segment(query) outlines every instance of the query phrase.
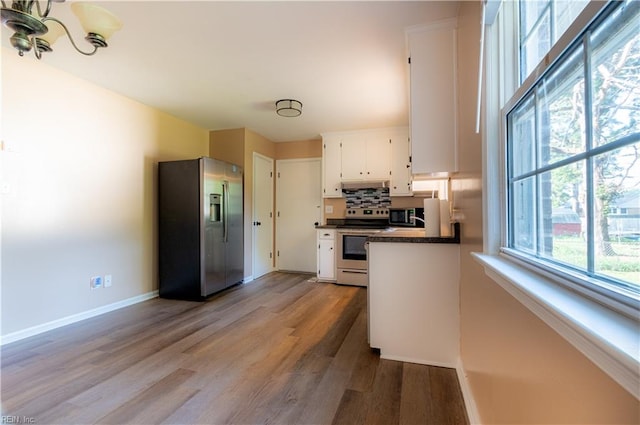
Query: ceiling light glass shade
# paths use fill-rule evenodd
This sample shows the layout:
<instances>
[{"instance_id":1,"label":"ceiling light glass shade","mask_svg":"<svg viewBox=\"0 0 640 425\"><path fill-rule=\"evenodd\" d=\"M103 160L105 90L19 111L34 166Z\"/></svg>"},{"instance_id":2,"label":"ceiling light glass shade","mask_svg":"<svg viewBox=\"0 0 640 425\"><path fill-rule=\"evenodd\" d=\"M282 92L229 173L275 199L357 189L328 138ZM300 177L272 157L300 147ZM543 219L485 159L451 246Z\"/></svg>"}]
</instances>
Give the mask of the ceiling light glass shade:
<instances>
[{"instance_id":1,"label":"ceiling light glass shade","mask_svg":"<svg viewBox=\"0 0 640 425\"><path fill-rule=\"evenodd\" d=\"M278 115L285 117L296 117L301 115L302 111L302 103L296 100L292 99L281 99L276 102L276 111Z\"/></svg>"},{"instance_id":2,"label":"ceiling light glass shade","mask_svg":"<svg viewBox=\"0 0 640 425\"><path fill-rule=\"evenodd\" d=\"M52 21L48 21L44 23L48 29L47 33L43 34L44 35L37 37L44 40L50 45L51 47L54 43L60 36L65 35L65 32L61 25Z\"/></svg>"},{"instance_id":3,"label":"ceiling light glass shade","mask_svg":"<svg viewBox=\"0 0 640 425\"><path fill-rule=\"evenodd\" d=\"M86 33L91 34L91 33L101 35L106 41L115 32L122 28L122 22L114 15L105 9L90 3L75 2L71 4L71 8L78 18L82 26Z\"/></svg>"}]
</instances>

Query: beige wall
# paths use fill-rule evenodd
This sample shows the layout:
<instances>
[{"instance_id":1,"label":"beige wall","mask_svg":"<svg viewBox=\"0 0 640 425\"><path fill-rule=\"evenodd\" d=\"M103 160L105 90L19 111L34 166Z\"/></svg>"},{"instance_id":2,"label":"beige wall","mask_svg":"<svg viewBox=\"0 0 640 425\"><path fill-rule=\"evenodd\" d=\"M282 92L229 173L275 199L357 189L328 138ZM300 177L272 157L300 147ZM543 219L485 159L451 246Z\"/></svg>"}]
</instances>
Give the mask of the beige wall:
<instances>
[{"instance_id":1,"label":"beige wall","mask_svg":"<svg viewBox=\"0 0 640 425\"><path fill-rule=\"evenodd\" d=\"M289 159L312 158L322 158L322 142L321 138L316 140L311 140L290 142L278 143L276 145L276 159Z\"/></svg>"},{"instance_id":2,"label":"beige wall","mask_svg":"<svg viewBox=\"0 0 640 425\"><path fill-rule=\"evenodd\" d=\"M245 129L241 128L235 129L212 131L209 134L209 152L208 156L235 164L242 166L244 166L245 138Z\"/></svg>"},{"instance_id":3,"label":"beige wall","mask_svg":"<svg viewBox=\"0 0 640 425\"><path fill-rule=\"evenodd\" d=\"M454 200L466 217L462 225L461 268L461 357L482 422L486 424L579 424L596 423L609 424L640 423L640 403L611 379L572 346L483 273L483 269L469 256L470 252L482 250L482 196L480 175L481 161L481 140L473 131L475 124L475 87L478 51L480 2L465 2L460 9L459 24L459 123L461 176L453 180Z\"/></svg>"},{"instance_id":4,"label":"beige wall","mask_svg":"<svg viewBox=\"0 0 640 425\"><path fill-rule=\"evenodd\" d=\"M9 192L2 195L1 222L2 336L152 292L157 289L156 172L158 160L194 158L208 154L207 131L76 78L29 57L19 58L14 51L2 48L2 137L6 149L0 153L2 178L9 186ZM93 290L89 287L90 276L106 274L113 275L113 287Z\"/></svg>"}]
</instances>

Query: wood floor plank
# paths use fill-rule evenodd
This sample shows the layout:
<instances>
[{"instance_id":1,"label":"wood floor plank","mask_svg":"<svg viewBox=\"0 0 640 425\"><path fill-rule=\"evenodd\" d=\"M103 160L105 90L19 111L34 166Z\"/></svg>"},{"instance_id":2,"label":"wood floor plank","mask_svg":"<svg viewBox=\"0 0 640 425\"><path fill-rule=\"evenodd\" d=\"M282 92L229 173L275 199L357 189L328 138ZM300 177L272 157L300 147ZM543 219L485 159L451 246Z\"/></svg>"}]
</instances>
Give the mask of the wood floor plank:
<instances>
[{"instance_id":1,"label":"wood floor plank","mask_svg":"<svg viewBox=\"0 0 640 425\"><path fill-rule=\"evenodd\" d=\"M345 339L343 344L332 361L322 379L306 404L305 408L301 414L300 423L324 424L331 423L339 406L342 396L346 388L352 373L362 339L366 332L366 313L362 311Z\"/></svg>"},{"instance_id":2,"label":"wood floor plank","mask_svg":"<svg viewBox=\"0 0 640 425\"><path fill-rule=\"evenodd\" d=\"M460 387L455 369L438 367L434 367L429 370L430 382L429 388L431 392L430 396L432 401L432 418L434 424L451 425L461 425L469 423L464 404L464 400L462 396Z\"/></svg>"},{"instance_id":3,"label":"wood floor plank","mask_svg":"<svg viewBox=\"0 0 640 425\"><path fill-rule=\"evenodd\" d=\"M368 424L399 424L399 418L403 372L403 363L399 362L381 359L380 360L369 404L369 409L365 421Z\"/></svg>"},{"instance_id":4,"label":"wood floor plank","mask_svg":"<svg viewBox=\"0 0 640 425\"><path fill-rule=\"evenodd\" d=\"M367 344L366 288L309 282L310 274L272 273L247 284L236 286L203 302L155 299L1 347L2 414L24 416L43 424L82 424L103 423L142 424L401 424L421 423L468 424L455 370L383 360Z\"/></svg>"},{"instance_id":5,"label":"wood floor plank","mask_svg":"<svg viewBox=\"0 0 640 425\"><path fill-rule=\"evenodd\" d=\"M406 363L403 367L402 387L401 394L399 423L402 425L427 424L439 425L430 418L433 411L432 401L429 396L430 392L430 377L429 372L431 368L421 365Z\"/></svg>"},{"instance_id":6,"label":"wood floor plank","mask_svg":"<svg viewBox=\"0 0 640 425\"><path fill-rule=\"evenodd\" d=\"M369 409L370 398L367 394L357 391L347 389L343 394L340 404L334 417L332 423L334 425L366 425L366 416Z\"/></svg>"},{"instance_id":7,"label":"wood floor plank","mask_svg":"<svg viewBox=\"0 0 640 425\"><path fill-rule=\"evenodd\" d=\"M107 415L99 419L96 423L110 424L139 423L143 421L149 423L156 423L164 419L190 398L194 396L197 391L186 389L180 386L197 372L185 369L177 369L135 397L131 399Z\"/></svg>"}]
</instances>

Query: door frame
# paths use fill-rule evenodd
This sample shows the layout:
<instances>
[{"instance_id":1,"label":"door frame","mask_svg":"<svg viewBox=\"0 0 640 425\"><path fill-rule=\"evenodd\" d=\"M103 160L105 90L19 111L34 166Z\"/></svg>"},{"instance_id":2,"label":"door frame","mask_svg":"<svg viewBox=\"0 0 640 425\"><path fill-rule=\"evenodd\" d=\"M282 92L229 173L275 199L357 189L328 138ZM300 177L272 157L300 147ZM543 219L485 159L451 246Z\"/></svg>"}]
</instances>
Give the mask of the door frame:
<instances>
[{"instance_id":1,"label":"door frame","mask_svg":"<svg viewBox=\"0 0 640 425\"><path fill-rule=\"evenodd\" d=\"M273 212L275 208L275 198L273 180L275 172L275 163L274 159L256 152L253 152L252 157L252 207L250 223L252 235L252 279L258 278L255 273L256 269L257 247L257 230L253 223L255 221L256 211L256 179L257 175L256 170L256 157L271 163L271 177L272 187L270 192L271 196L270 200L271 208L271 216L269 220L271 224L270 243L272 256L269 259L270 266L268 272L275 271L274 246L275 218Z\"/></svg>"}]
</instances>

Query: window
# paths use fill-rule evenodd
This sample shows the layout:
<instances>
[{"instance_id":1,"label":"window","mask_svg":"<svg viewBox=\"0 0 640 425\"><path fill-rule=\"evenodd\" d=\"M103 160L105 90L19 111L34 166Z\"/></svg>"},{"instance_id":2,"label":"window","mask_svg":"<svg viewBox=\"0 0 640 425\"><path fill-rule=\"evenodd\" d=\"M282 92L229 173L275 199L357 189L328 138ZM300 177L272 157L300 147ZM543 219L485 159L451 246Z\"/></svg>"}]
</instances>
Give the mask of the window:
<instances>
[{"instance_id":1,"label":"window","mask_svg":"<svg viewBox=\"0 0 640 425\"><path fill-rule=\"evenodd\" d=\"M528 0L520 3L520 78L521 82L530 74L543 57L589 2L588 0Z\"/></svg>"},{"instance_id":2,"label":"window","mask_svg":"<svg viewBox=\"0 0 640 425\"><path fill-rule=\"evenodd\" d=\"M522 95L509 103L515 105L506 113L507 143L507 251L530 262L562 274L612 296L639 300L640 289L640 1L611 2L580 34L579 38L561 54ZM522 1L520 5L520 79L524 80L557 39L557 34L567 28L586 2L548 1Z\"/></svg>"}]
</instances>

